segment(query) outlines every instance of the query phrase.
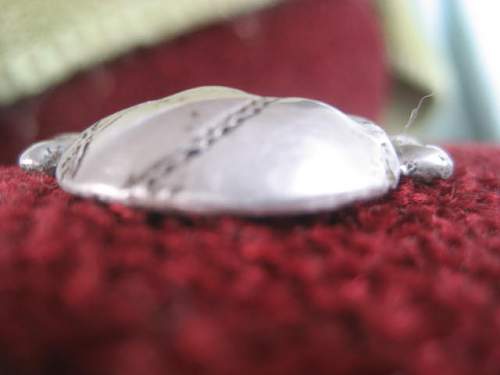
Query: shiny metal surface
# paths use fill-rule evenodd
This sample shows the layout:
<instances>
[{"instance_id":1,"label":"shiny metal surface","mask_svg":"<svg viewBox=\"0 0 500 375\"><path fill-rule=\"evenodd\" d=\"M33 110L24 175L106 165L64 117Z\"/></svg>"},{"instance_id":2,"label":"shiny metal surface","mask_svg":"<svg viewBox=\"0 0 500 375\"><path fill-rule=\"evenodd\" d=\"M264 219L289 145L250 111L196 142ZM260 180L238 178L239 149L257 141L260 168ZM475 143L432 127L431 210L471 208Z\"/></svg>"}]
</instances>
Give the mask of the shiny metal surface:
<instances>
[{"instance_id":1,"label":"shiny metal surface","mask_svg":"<svg viewBox=\"0 0 500 375\"><path fill-rule=\"evenodd\" d=\"M32 145L23 152L18 159L18 163L21 168L27 171L36 172L42 172L50 175L54 175L58 163L62 154L78 137L80 133L69 133L65 134L61 134L53 139L36 143Z\"/></svg>"},{"instance_id":2,"label":"shiny metal surface","mask_svg":"<svg viewBox=\"0 0 500 375\"><path fill-rule=\"evenodd\" d=\"M454 167L453 159L441 148L433 145L423 145L415 139L402 135L391 137L391 140L396 150L401 166L401 174L428 181L438 178L447 179L452 175Z\"/></svg>"},{"instance_id":3,"label":"shiny metal surface","mask_svg":"<svg viewBox=\"0 0 500 375\"><path fill-rule=\"evenodd\" d=\"M262 97L223 87L203 87L190 90L162 99L141 104L116 113L98 122L80 134L69 147L65 144L59 147L65 150L57 163L56 178L63 189L82 196L117 202L153 210L211 214L229 213L247 215L274 215L306 213L335 209L353 202L378 197L397 186L401 172L408 163L400 163L395 149L384 131L369 121L353 116L348 116L331 106L317 101L299 98L284 98ZM422 166L419 170L433 170L435 158L399 148L400 158L416 157ZM437 177L444 177L444 173L436 173Z\"/></svg>"}]
</instances>

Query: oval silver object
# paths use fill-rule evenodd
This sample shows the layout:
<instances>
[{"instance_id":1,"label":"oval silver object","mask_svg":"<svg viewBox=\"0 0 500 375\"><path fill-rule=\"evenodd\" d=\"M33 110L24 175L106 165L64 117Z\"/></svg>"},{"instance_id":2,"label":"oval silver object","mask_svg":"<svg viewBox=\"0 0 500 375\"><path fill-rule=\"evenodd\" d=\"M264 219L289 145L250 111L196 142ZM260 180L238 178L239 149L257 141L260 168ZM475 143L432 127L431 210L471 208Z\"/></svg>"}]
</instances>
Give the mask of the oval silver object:
<instances>
[{"instance_id":1,"label":"oval silver object","mask_svg":"<svg viewBox=\"0 0 500 375\"><path fill-rule=\"evenodd\" d=\"M449 178L453 172L453 159L442 149L433 145L425 145L403 134L389 138L383 130L370 121L357 116L347 115L327 104L309 99L263 97L224 87L204 87L186 91L166 98L137 105L109 116L80 133L65 134L30 146L19 158L19 166L27 171L54 174L63 189L81 196L116 202L158 211L174 211L210 214L230 213L255 216L268 215L299 214L335 209L357 201L378 197L397 185L401 175L428 181L438 178Z\"/></svg>"},{"instance_id":2,"label":"oval silver object","mask_svg":"<svg viewBox=\"0 0 500 375\"><path fill-rule=\"evenodd\" d=\"M384 131L370 122L350 117L333 107L318 101L299 98L276 98L253 95L238 90L220 87L203 87L186 91L160 100L148 102L123 110L98 122L80 134L62 155L56 169L56 179L64 190L83 196L118 202L154 210L170 210L198 213L232 213L248 215L272 215L306 213L334 209L356 201L379 197L398 184L400 165L395 149Z\"/></svg>"}]
</instances>

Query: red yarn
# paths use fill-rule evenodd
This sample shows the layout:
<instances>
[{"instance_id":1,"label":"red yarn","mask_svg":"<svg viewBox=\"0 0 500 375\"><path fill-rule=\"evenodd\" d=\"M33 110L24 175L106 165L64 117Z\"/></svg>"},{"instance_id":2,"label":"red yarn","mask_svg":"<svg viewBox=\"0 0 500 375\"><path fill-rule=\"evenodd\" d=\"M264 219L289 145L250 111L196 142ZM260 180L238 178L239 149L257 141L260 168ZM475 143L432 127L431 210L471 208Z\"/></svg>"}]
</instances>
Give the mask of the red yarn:
<instances>
[{"instance_id":1,"label":"red yarn","mask_svg":"<svg viewBox=\"0 0 500 375\"><path fill-rule=\"evenodd\" d=\"M116 205L111 206L71 196L59 190L52 178L22 172L16 167L0 168L0 365L0 373L85 374L237 374L497 374L500 370L500 261L499 148L472 146L451 148L458 168L452 180L424 184L406 180L385 198L332 213L299 218L267 220L249 220L226 217L204 218L153 215Z\"/></svg>"}]
</instances>

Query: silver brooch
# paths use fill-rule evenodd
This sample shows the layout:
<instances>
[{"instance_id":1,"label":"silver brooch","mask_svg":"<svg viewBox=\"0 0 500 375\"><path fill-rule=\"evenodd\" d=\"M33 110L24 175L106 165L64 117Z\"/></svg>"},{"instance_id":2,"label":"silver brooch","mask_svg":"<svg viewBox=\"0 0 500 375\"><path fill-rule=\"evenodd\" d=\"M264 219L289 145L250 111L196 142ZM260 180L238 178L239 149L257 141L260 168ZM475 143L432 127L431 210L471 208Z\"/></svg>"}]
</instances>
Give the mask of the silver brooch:
<instances>
[{"instance_id":1,"label":"silver brooch","mask_svg":"<svg viewBox=\"0 0 500 375\"><path fill-rule=\"evenodd\" d=\"M309 99L264 97L225 87L200 87L158 100L142 103L106 117L80 133L66 134L32 145L20 156L19 165L25 170L54 174L61 188L76 195L158 211L212 214L228 213L252 216L308 213L336 209L354 202L380 197L397 186L402 174L428 181L437 178L448 178L453 172L453 162L447 153L439 147L422 144L406 136L389 137L382 129L369 120L348 115L325 103Z\"/></svg>"}]
</instances>

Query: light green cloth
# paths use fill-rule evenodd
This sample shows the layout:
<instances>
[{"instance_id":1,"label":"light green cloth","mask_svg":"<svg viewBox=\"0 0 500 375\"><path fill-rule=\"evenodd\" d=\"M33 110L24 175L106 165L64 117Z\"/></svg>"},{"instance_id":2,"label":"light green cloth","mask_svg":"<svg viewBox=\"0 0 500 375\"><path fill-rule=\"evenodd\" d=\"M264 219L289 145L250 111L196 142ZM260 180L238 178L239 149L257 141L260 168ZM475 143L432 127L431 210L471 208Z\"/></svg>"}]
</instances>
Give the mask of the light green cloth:
<instances>
[{"instance_id":1,"label":"light green cloth","mask_svg":"<svg viewBox=\"0 0 500 375\"><path fill-rule=\"evenodd\" d=\"M409 118L411 110L416 107L419 101L423 96L432 93L432 97L425 102L417 117L416 122L408 132L421 136L426 132L425 125L427 119L432 113L449 94L449 79L448 72L437 53L420 28L418 20L414 13L411 1L403 0L377 0L378 8L384 32L388 58L394 78L390 102L387 106L381 123L392 133L401 133Z\"/></svg>"},{"instance_id":2,"label":"light green cloth","mask_svg":"<svg viewBox=\"0 0 500 375\"><path fill-rule=\"evenodd\" d=\"M498 68L500 61L500 50L495 43L498 38L498 17L499 3L493 1L445 0L377 0L384 29L389 58L396 78L392 98L385 117L381 122L394 133L402 132L411 110L425 94L434 93L433 100L422 107L426 110L419 113L417 124L408 131L421 139L443 142L454 142L472 139L489 142L500 142L500 74Z\"/></svg>"},{"instance_id":3,"label":"light green cloth","mask_svg":"<svg viewBox=\"0 0 500 375\"><path fill-rule=\"evenodd\" d=\"M39 93L52 85L62 81L82 69L117 56L137 46L148 45L180 34L205 24L274 3L278 0L97 0L0 0L0 105L7 105L25 96Z\"/></svg>"}]
</instances>

